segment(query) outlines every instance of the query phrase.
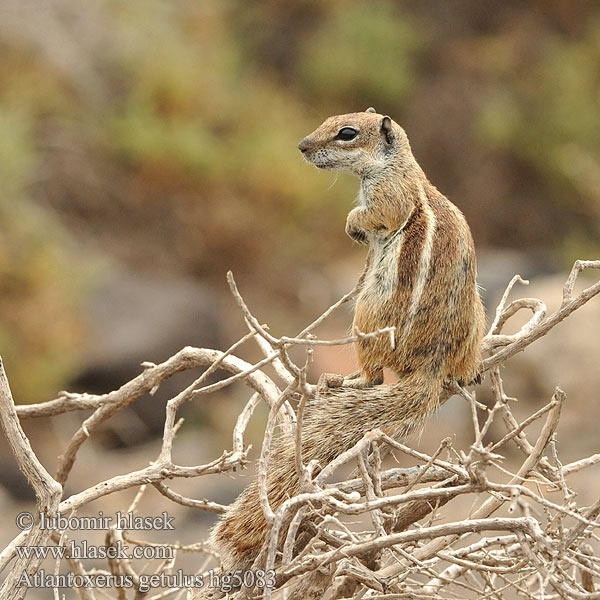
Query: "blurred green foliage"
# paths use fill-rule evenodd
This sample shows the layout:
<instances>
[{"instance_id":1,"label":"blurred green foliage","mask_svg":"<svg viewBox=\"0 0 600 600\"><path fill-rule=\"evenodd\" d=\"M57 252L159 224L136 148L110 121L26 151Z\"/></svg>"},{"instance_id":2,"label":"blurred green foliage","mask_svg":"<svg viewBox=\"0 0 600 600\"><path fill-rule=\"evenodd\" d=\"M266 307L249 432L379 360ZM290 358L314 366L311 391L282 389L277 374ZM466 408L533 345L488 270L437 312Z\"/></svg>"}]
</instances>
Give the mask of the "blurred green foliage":
<instances>
[{"instance_id":1,"label":"blurred green foliage","mask_svg":"<svg viewBox=\"0 0 600 600\"><path fill-rule=\"evenodd\" d=\"M323 288L345 258L363 256L344 236L343 223L357 188L355 179L316 171L302 161L295 145L330 114L363 110L370 104L404 124L426 173L467 213L478 244L562 247L564 256L576 251L582 259L597 251L600 213L600 117L597 108L600 89L600 9L575 1L566 15L555 3L540 11L529 5L447 4L404 1L312 0L245 2L241 0L185 0L173 3L156 0L93 0L83 6L70 0L50 0L41 11L33 0L7 0L0 24L0 216L0 351L9 366L17 398L27 400L46 398L74 370L84 331L79 312L82 300L80 266L87 254L106 254L134 269L177 273L220 285L228 268L260 298L315 313L315 307L302 306L300 290L309 274ZM522 217L525 202L534 221Z\"/></svg>"},{"instance_id":2,"label":"blurred green foliage","mask_svg":"<svg viewBox=\"0 0 600 600\"><path fill-rule=\"evenodd\" d=\"M21 402L32 402L47 399L39 393L53 391L74 373L76 348L82 339L82 330L77 301L81 288L72 256L67 256L64 245L66 241L59 227L52 218L32 202L27 193L28 187L37 172L38 156L32 136L33 120L23 109L7 106L0 113L0 130L4 133L0 147L0 177L3 187L0 199L0 349L17 399Z\"/></svg>"},{"instance_id":3,"label":"blurred green foliage","mask_svg":"<svg viewBox=\"0 0 600 600\"><path fill-rule=\"evenodd\" d=\"M360 3L354 2L338 2L305 40L299 59L299 70L304 87L315 104L339 104L340 98L351 98L358 91L364 98L375 98L378 102L390 105L402 103L415 85L416 73L416 59L419 50L426 46L425 32L411 18L400 18L391 3L385 2Z\"/></svg>"},{"instance_id":4,"label":"blurred green foliage","mask_svg":"<svg viewBox=\"0 0 600 600\"><path fill-rule=\"evenodd\" d=\"M566 40L558 35L549 35L540 48L538 59L532 64L522 60L522 48L505 37L495 42L491 47L504 49L504 58L500 60L489 51L484 59L496 76L494 83L489 89L490 98L481 111L481 134L493 144L531 163L550 185L551 192L548 203L563 205L567 217L576 228L568 227L556 237L571 261L590 250L599 251L600 215L600 17L589 22L584 35L575 40Z\"/></svg>"}]
</instances>

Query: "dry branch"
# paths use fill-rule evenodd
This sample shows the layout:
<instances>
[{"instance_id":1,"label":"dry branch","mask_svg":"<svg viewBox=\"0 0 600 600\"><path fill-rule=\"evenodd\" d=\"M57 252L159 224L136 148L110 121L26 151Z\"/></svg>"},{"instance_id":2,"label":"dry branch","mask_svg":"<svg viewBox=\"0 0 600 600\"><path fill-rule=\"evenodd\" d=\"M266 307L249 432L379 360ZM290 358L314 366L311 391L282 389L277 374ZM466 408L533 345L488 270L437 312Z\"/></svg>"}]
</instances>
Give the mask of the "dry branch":
<instances>
[{"instance_id":1,"label":"dry branch","mask_svg":"<svg viewBox=\"0 0 600 600\"><path fill-rule=\"evenodd\" d=\"M600 261L577 261L565 282L561 306L548 317L544 302L529 298L507 301L520 276L509 283L484 342L483 371L489 371L494 405L488 409L471 392L450 381L440 394L440 404L456 393L470 404L474 439L467 452L456 451L448 438L430 456L375 430L366 432L359 442L324 465L304 464L301 448L304 410L317 388L307 382L307 368L320 346L348 344L362 337L385 335L393 346L395 333L388 328L335 340L321 340L312 333L337 308L355 296L360 284L296 335L277 337L252 314L229 273L228 282L249 332L225 352L186 347L162 364L144 363L144 372L117 390L103 395L63 393L52 402L15 407L4 372L0 364L0 421L18 463L36 493L39 511L48 514L75 514L78 509L109 494L128 489L141 490L129 508L134 513L144 488L151 483L167 501L220 514L228 508L207 498L190 498L175 491L166 480L228 472L246 463L249 447L244 444L244 434L258 404L264 400L270 408L258 464L258 485L261 505L271 533L255 564L276 570L276 587L231 590L239 598L281 596L285 588L288 599L325 597L442 599L447 598L574 598L590 600L600 597L595 585L600 575L600 559L594 553L600 541L600 502L582 508L565 479L600 462L598 453L562 466L554 437L566 396L558 387L549 403L518 422L513 413L498 367L543 335L600 292L600 281L575 294L578 275L585 269L600 269ZM204 372L167 403L161 449L152 462L140 470L116 475L64 497L63 490L82 444L97 433L100 426L134 401L149 400L160 384L180 371L205 368ZM182 405L241 381L254 391L235 424L232 448L203 465L177 465L171 456L182 421L178 416ZM43 418L76 410L92 410L68 443L55 478L50 476L32 450L18 419ZM16 558L16 546L68 543L64 530L42 530L36 525L20 534L0 554L0 570L8 570L0 595L2 599L22 598L26 590L15 585L22 572L35 573L41 560ZM289 435L297 449L289 468L296 471L300 487L274 511L267 495L267 468L277 458L270 446L277 435ZM107 596L118 599L184 597L186 589L142 591L143 569L131 559L110 559L106 573L130 575L134 586L111 589ZM382 468L381 456L391 451L403 453L417 464L409 468ZM510 474L500 453L513 444L522 453L522 463ZM532 311L529 321L515 334L502 333L509 320L521 310ZM257 343L265 358L251 364L238 356L247 342ZM124 542L150 547L150 543L132 539L125 531L110 529L108 543L115 546ZM459 496L468 497L473 505L468 514L443 509ZM88 577L84 563L67 555L64 566L72 573ZM358 468L350 480L329 483L344 464ZM176 555L154 566L157 573L171 574L176 568ZM174 551L211 552L200 539L192 548L169 542ZM303 364L292 362L289 351L293 346L306 351ZM87 600L106 596L93 590L77 589L78 596ZM220 369L229 375L216 383L206 384L207 377ZM270 364L283 385L278 385L262 372ZM348 525L358 515L368 516L361 530ZM545 418L541 432L533 439L531 424ZM507 431L496 439L489 434L499 424ZM495 517L500 508L521 514ZM212 598L224 595L215 588ZM562 498L547 498L557 492Z\"/></svg>"},{"instance_id":2,"label":"dry branch","mask_svg":"<svg viewBox=\"0 0 600 600\"><path fill-rule=\"evenodd\" d=\"M45 469L33 451L29 441L22 429L18 418L11 392L1 359L0 360L0 422L6 438L19 467L35 492L38 513L51 517L56 514L62 493L62 487ZM36 558L30 559L18 558L8 576L0 589L0 597L9 600L25 597L26 590L24 586L17 584L22 573L35 573L39 567L41 560ZM23 537L21 544L35 546L43 546L47 544L51 536L51 532L40 527L38 523L34 523Z\"/></svg>"}]
</instances>

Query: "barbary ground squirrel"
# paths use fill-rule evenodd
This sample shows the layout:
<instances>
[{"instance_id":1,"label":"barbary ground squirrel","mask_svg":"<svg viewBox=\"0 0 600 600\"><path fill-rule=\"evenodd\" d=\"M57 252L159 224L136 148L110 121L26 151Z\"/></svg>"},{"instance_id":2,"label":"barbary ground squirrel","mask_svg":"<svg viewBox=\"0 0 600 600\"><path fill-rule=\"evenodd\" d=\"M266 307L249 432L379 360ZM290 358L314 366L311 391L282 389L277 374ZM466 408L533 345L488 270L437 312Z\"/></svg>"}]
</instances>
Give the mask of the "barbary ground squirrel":
<instances>
[{"instance_id":1,"label":"barbary ground squirrel","mask_svg":"<svg viewBox=\"0 0 600 600\"><path fill-rule=\"evenodd\" d=\"M404 130L388 117L371 110L331 117L298 145L305 159L321 169L350 171L361 179L358 206L347 215L346 232L356 241L370 245L364 281L356 303L354 329L369 333L385 327L395 326L395 346L387 335L363 339L356 343L361 377L344 379L342 388L322 390L307 404L302 433L304 461L316 460L322 467L355 444L369 430L379 428L399 440L422 428L427 417L435 410L445 378L469 383L477 376L485 314L476 288L476 264L471 233L461 212L430 183L413 156ZM210 534L212 546L219 553L224 572L251 568L268 534L255 481L239 496ZM294 461L294 441L282 435L274 442L268 472L269 503L274 511L299 488ZM399 383L383 386L383 368L388 368L399 376Z\"/></svg>"}]
</instances>

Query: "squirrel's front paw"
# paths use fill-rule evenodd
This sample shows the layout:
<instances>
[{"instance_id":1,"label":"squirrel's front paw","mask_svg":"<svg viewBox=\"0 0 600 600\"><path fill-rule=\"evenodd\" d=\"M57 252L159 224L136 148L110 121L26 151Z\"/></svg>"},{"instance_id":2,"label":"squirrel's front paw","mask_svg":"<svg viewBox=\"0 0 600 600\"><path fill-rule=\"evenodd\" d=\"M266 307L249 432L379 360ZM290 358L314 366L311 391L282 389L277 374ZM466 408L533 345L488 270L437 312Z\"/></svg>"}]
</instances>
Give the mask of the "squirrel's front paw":
<instances>
[{"instance_id":1,"label":"squirrel's front paw","mask_svg":"<svg viewBox=\"0 0 600 600\"><path fill-rule=\"evenodd\" d=\"M365 211L364 207L357 207L350 211L347 217L345 229L346 233L354 240L360 243L367 243L367 232L363 226L363 222Z\"/></svg>"},{"instance_id":2,"label":"squirrel's front paw","mask_svg":"<svg viewBox=\"0 0 600 600\"><path fill-rule=\"evenodd\" d=\"M368 243L366 232L362 230L358 229L352 229L346 228L346 233L355 241L359 243L364 244Z\"/></svg>"}]
</instances>

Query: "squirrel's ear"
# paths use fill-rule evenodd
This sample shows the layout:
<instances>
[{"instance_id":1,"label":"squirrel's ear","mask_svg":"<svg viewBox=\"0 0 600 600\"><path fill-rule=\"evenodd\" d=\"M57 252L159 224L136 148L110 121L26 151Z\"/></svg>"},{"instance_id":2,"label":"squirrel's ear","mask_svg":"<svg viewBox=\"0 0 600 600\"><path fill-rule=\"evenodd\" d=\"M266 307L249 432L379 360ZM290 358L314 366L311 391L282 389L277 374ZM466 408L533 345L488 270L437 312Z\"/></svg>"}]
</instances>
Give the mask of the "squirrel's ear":
<instances>
[{"instance_id":1,"label":"squirrel's ear","mask_svg":"<svg viewBox=\"0 0 600 600\"><path fill-rule=\"evenodd\" d=\"M376 110L372 107L370 107L365 110L366 113L376 113Z\"/></svg>"},{"instance_id":2,"label":"squirrel's ear","mask_svg":"<svg viewBox=\"0 0 600 600\"><path fill-rule=\"evenodd\" d=\"M394 134L392 128L392 122L390 116L384 116L381 121L380 128L381 133L384 137L387 144L390 145L393 143L394 138Z\"/></svg>"}]
</instances>

